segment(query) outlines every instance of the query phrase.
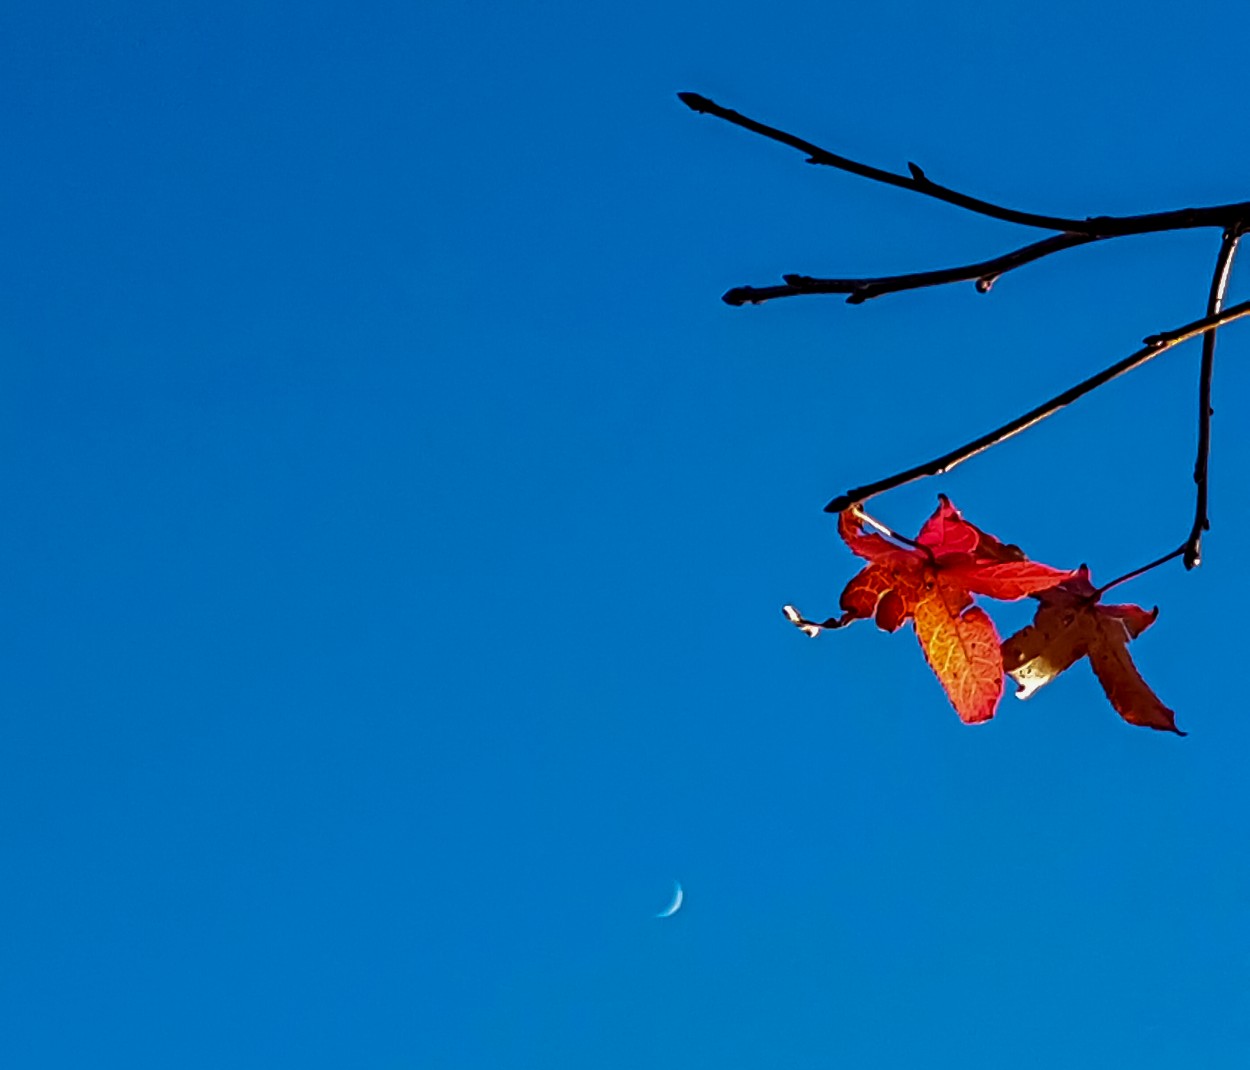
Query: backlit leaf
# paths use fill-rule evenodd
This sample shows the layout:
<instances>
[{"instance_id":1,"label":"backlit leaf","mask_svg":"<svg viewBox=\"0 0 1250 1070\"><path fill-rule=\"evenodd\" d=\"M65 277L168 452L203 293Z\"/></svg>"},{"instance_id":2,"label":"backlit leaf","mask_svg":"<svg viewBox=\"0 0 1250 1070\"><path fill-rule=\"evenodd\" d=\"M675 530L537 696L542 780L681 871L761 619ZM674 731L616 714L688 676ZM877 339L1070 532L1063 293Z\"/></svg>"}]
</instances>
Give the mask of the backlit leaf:
<instances>
[{"instance_id":1,"label":"backlit leaf","mask_svg":"<svg viewBox=\"0 0 1250 1070\"><path fill-rule=\"evenodd\" d=\"M1005 544L966 521L944 495L936 511L923 525L913 546L901 546L880 535L864 533L862 517L854 507L839 515L839 533L852 551L869 562L846 586L839 598L844 617L828 624L839 625L873 617L880 628L892 632L911 619L924 655L962 720L973 724L992 719L1003 690L1003 667L999 638L986 612L972 605L974 593L1012 601L1051 587L1076 574L1029 561L1019 548ZM802 620L795 611L791 619L813 635L823 626Z\"/></svg>"},{"instance_id":2,"label":"backlit leaf","mask_svg":"<svg viewBox=\"0 0 1250 1070\"><path fill-rule=\"evenodd\" d=\"M1183 734L1175 725L1175 715L1157 696L1144 681L1128 653L1128 643L1151 625L1158 614L1134 605L1102 605L1084 567L1076 577L1037 595L1040 604L1033 623L1007 640L1002 647L1004 669L1018 683L1017 697L1026 698L1084 657L1088 657L1095 674L1115 711L1128 723Z\"/></svg>"}]
</instances>

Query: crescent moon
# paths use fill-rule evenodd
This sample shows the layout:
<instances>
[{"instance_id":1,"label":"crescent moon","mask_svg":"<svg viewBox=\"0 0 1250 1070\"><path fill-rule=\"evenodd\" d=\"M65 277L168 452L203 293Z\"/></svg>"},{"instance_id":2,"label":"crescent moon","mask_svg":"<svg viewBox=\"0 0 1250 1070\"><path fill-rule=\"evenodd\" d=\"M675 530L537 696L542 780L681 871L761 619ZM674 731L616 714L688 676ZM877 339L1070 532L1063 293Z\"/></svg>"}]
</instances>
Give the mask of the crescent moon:
<instances>
[{"instance_id":1,"label":"crescent moon","mask_svg":"<svg viewBox=\"0 0 1250 1070\"><path fill-rule=\"evenodd\" d=\"M666 918L671 916L679 910L683 902L684 894L682 887L679 882L675 881L675 893L671 903L667 908L656 915L657 918Z\"/></svg>"}]
</instances>

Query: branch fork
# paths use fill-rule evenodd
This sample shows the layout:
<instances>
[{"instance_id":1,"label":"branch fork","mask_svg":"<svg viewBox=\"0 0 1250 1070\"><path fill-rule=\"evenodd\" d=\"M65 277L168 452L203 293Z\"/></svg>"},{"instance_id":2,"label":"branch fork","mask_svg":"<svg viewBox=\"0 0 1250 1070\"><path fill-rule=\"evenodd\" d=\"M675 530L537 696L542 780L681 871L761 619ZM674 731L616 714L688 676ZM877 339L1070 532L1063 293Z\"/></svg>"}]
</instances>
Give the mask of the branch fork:
<instances>
[{"instance_id":1,"label":"branch fork","mask_svg":"<svg viewBox=\"0 0 1250 1070\"><path fill-rule=\"evenodd\" d=\"M845 492L827 503L825 510L836 513L918 479L944 473L980 453L1029 428L1098 387L1138 367L1176 345L1200 335L1203 339L1199 381L1197 454L1194 469L1196 492L1194 515L1188 536L1178 549L1100 589L1106 590L1180 556L1188 570L1201 562L1202 536L1211 527L1208 516L1211 389L1217 328L1250 314L1250 301L1223 308L1231 267L1241 236L1250 225L1250 201L1129 216L1092 216L1081 220L1018 210L977 198L933 181L918 164L907 162L907 175L889 171L840 155L777 128L759 122L696 93L678 93L679 99L696 113L707 114L803 153L807 163L830 167L923 195L999 221L1055 232L1046 237L987 260L945 268L880 277L822 278L799 274L783 274L783 284L765 287L737 286L724 293L723 300L730 305L759 304L779 298L815 294L844 294L848 304L859 304L884 294L971 280L979 293L987 293L1002 275L1047 256L1085 244L1126 236L1219 226L1222 236L1203 318L1144 339L1142 348L1021 416L937 458ZM811 636L839 624L836 618L820 623L805 620L789 605L785 616Z\"/></svg>"}]
</instances>

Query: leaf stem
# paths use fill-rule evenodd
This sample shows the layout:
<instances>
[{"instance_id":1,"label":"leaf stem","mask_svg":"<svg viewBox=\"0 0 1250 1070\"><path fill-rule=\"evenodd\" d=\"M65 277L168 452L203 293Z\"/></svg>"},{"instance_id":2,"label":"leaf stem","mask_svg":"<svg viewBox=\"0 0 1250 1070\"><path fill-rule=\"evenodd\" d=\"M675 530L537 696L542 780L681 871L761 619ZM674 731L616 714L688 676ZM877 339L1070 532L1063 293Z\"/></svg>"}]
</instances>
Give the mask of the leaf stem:
<instances>
[{"instance_id":1,"label":"leaf stem","mask_svg":"<svg viewBox=\"0 0 1250 1070\"><path fill-rule=\"evenodd\" d=\"M1193 478L1197 486L1194 518L1191 530L1184 546L1184 561L1186 569L1197 567L1201 561L1201 544L1203 532L1209 529L1208 504L1209 481L1210 425L1213 411L1211 405L1211 389L1217 330L1212 329L1204 333L1199 379L1198 445ZM1212 278L1207 305L1207 316L1213 316L1221 310L1233 261L1241 236L1242 229L1240 224L1231 226L1224 231Z\"/></svg>"},{"instance_id":2,"label":"leaf stem","mask_svg":"<svg viewBox=\"0 0 1250 1070\"><path fill-rule=\"evenodd\" d=\"M831 617L822 622L812 621L802 616L795 606L785 605L782 612L789 621L810 637L815 638L823 630L839 628L850 622L850 617Z\"/></svg>"},{"instance_id":3,"label":"leaf stem","mask_svg":"<svg viewBox=\"0 0 1250 1070\"><path fill-rule=\"evenodd\" d=\"M1100 587L1094 592L1093 601L1099 600L1106 592L1115 587L1138 577L1153 569L1162 565L1184 554L1188 544L1183 544L1167 554L1147 564L1125 574Z\"/></svg>"},{"instance_id":4,"label":"leaf stem","mask_svg":"<svg viewBox=\"0 0 1250 1070\"><path fill-rule=\"evenodd\" d=\"M1098 387L1136 368L1176 345L1237 319L1250 314L1250 301L1246 301L1178 328L1145 338L1142 348L1002 426L932 460L871 483L850 490L830 501L825 507L826 512L838 512L885 492L925 477L946 473L961 463L1033 426Z\"/></svg>"}]
</instances>

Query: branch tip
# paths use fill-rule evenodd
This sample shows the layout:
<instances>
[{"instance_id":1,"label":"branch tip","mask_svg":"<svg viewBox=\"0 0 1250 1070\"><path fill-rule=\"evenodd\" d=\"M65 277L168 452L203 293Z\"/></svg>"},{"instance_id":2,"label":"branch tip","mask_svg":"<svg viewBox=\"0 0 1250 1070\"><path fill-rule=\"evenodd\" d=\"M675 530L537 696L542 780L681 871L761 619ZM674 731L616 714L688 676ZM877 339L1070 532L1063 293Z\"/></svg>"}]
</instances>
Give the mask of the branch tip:
<instances>
[{"instance_id":1,"label":"branch tip","mask_svg":"<svg viewBox=\"0 0 1250 1070\"><path fill-rule=\"evenodd\" d=\"M693 110L699 113L705 113L716 106L707 98L697 93L689 92L678 92L677 96L680 101Z\"/></svg>"},{"instance_id":2,"label":"branch tip","mask_svg":"<svg viewBox=\"0 0 1250 1070\"><path fill-rule=\"evenodd\" d=\"M824 507L823 511L827 513L836 514L840 513L853 504L853 499L844 494L828 502Z\"/></svg>"}]
</instances>

